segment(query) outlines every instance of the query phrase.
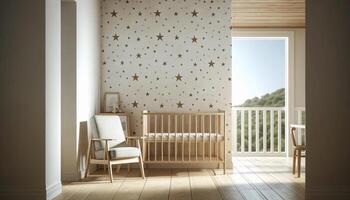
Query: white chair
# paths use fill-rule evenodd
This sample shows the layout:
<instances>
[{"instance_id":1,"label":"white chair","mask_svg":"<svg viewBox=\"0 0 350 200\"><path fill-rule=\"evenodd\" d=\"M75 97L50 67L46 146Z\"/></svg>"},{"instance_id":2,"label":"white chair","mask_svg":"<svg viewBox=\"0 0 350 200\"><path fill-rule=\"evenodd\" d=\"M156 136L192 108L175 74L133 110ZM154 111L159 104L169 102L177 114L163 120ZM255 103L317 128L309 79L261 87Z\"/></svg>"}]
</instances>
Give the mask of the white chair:
<instances>
[{"instance_id":1,"label":"white chair","mask_svg":"<svg viewBox=\"0 0 350 200\"><path fill-rule=\"evenodd\" d=\"M95 115L95 119L97 130L97 138L92 138L89 143L88 151L87 164L87 168L85 174L85 179L89 173L89 168L91 164L106 165L107 164L111 183L113 180L112 165L117 165L133 163L139 163L142 178L145 178L141 149L140 148L140 139L143 139L143 137L136 137L125 136L119 116L111 115ZM127 145L128 140L136 140L136 147L131 147Z\"/></svg>"}]
</instances>

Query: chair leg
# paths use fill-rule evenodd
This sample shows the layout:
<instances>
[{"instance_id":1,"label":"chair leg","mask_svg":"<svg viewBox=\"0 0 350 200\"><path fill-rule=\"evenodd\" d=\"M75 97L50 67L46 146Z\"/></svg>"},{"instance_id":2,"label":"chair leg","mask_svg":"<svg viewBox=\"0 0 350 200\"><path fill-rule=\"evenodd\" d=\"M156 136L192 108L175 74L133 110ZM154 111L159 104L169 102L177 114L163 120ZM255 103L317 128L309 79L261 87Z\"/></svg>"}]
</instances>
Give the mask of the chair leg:
<instances>
[{"instance_id":1,"label":"chair leg","mask_svg":"<svg viewBox=\"0 0 350 200\"><path fill-rule=\"evenodd\" d=\"M140 171L141 173L142 178L145 178L144 167L143 165L142 154L139 158Z\"/></svg>"},{"instance_id":2,"label":"chair leg","mask_svg":"<svg viewBox=\"0 0 350 200\"><path fill-rule=\"evenodd\" d=\"M295 174L296 162L296 150L294 150L293 153L293 176Z\"/></svg>"},{"instance_id":3,"label":"chair leg","mask_svg":"<svg viewBox=\"0 0 350 200\"><path fill-rule=\"evenodd\" d=\"M301 150L298 150L298 177L300 177L301 169Z\"/></svg>"},{"instance_id":4,"label":"chair leg","mask_svg":"<svg viewBox=\"0 0 350 200\"><path fill-rule=\"evenodd\" d=\"M92 144L92 140L91 140L88 147L88 151L87 154L88 152L87 159L87 166L85 170L85 177L86 179L89 174L90 162L91 150L90 149Z\"/></svg>"},{"instance_id":5,"label":"chair leg","mask_svg":"<svg viewBox=\"0 0 350 200\"><path fill-rule=\"evenodd\" d=\"M110 182L113 183L113 179L112 166L110 162L108 162L108 170L110 178Z\"/></svg>"}]
</instances>

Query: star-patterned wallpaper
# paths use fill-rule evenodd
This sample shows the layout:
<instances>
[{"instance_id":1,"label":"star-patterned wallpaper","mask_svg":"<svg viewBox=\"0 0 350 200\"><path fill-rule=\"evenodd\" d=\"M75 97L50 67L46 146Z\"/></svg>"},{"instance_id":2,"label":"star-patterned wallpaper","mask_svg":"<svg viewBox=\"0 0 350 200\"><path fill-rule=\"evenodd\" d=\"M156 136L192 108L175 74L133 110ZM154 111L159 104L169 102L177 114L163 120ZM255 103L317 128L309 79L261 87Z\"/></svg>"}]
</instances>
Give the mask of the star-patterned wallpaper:
<instances>
[{"instance_id":1,"label":"star-patterned wallpaper","mask_svg":"<svg viewBox=\"0 0 350 200\"><path fill-rule=\"evenodd\" d=\"M226 110L226 129L229 141L231 130L231 61L230 0L102 0L102 95L106 92L120 92L120 109L131 113L131 131L138 135L142 135L142 110L165 112L189 112Z\"/></svg>"}]
</instances>

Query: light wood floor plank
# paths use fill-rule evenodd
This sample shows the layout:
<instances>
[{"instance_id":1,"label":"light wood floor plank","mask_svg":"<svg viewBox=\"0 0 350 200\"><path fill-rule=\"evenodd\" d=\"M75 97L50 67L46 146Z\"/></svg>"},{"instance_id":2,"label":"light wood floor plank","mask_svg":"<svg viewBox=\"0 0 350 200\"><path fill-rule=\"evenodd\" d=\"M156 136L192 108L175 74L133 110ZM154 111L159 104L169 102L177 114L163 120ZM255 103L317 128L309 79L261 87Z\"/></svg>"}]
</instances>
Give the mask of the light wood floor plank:
<instances>
[{"instance_id":1,"label":"light wood floor plank","mask_svg":"<svg viewBox=\"0 0 350 200\"><path fill-rule=\"evenodd\" d=\"M191 169L190 171L189 169L190 181L191 188L192 194L192 199L195 200L217 200L221 199L221 195L217 189L215 184L210 177L210 175L207 170L195 170Z\"/></svg>"},{"instance_id":2,"label":"light wood floor plank","mask_svg":"<svg viewBox=\"0 0 350 200\"><path fill-rule=\"evenodd\" d=\"M257 190L257 192L267 199L276 200L283 200L283 199L279 194L274 191L259 177L252 171L243 164L243 162L238 165L236 165L236 167L238 171L249 184Z\"/></svg>"},{"instance_id":3,"label":"light wood floor plank","mask_svg":"<svg viewBox=\"0 0 350 200\"><path fill-rule=\"evenodd\" d=\"M171 169L148 169L147 172L147 178L142 192L140 198L140 200L161 200L168 199L169 197L169 193L171 177Z\"/></svg>"},{"instance_id":4,"label":"light wood floor plank","mask_svg":"<svg viewBox=\"0 0 350 200\"><path fill-rule=\"evenodd\" d=\"M259 167L253 163L249 162L244 162L244 165L252 171L266 183L273 190L280 195L283 199L290 200L303 200L304 198L304 193L300 194L293 190L287 185L284 183L278 182L280 181L273 176L272 176L268 173L266 173L266 167Z\"/></svg>"},{"instance_id":5,"label":"light wood floor plank","mask_svg":"<svg viewBox=\"0 0 350 200\"><path fill-rule=\"evenodd\" d=\"M232 176L231 174L230 176L233 183L234 184L235 184L240 194L242 194L243 197L248 200L262 200L264 199L254 187L241 175L235 167L234 168Z\"/></svg>"},{"instance_id":6,"label":"light wood floor plank","mask_svg":"<svg viewBox=\"0 0 350 200\"><path fill-rule=\"evenodd\" d=\"M187 170L188 169L173 169L172 172L171 180L170 191L169 199L172 200L191 200L191 191L189 174Z\"/></svg>"},{"instance_id":7,"label":"light wood floor plank","mask_svg":"<svg viewBox=\"0 0 350 200\"><path fill-rule=\"evenodd\" d=\"M142 179L140 175L140 173L138 169L132 169L128 174L127 172L127 176L121 184L117 191L116 191L114 196L110 199L117 200L121 199L126 200L138 200L143 189L146 179Z\"/></svg>"},{"instance_id":8,"label":"light wood floor plank","mask_svg":"<svg viewBox=\"0 0 350 200\"><path fill-rule=\"evenodd\" d=\"M232 182L230 178L226 175L217 175L212 177L220 193L223 200L233 200L231 199L238 200L244 200L243 196L241 195L236 187Z\"/></svg>"}]
</instances>

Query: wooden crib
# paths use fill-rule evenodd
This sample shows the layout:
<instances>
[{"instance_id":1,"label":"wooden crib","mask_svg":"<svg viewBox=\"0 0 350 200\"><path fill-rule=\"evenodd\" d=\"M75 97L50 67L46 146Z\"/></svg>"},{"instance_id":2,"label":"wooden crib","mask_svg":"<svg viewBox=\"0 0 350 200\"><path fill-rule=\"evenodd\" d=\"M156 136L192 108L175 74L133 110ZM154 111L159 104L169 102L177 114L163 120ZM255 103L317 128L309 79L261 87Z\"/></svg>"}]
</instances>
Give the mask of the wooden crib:
<instances>
[{"instance_id":1,"label":"wooden crib","mask_svg":"<svg viewBox=\"0 0 350 200\"><path fill-rule=\"evenodd\" d=\"M190 113L169 113L143 111L143 135L146 138L143 142L143 158L145 163L217 163L219 168L221 163L223 164L224 174L226 169L226 147L225 143L226 139L225 130L225 112L216 112L200 113L196 112Z\"/></svg>"}]
</instances>

